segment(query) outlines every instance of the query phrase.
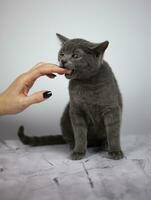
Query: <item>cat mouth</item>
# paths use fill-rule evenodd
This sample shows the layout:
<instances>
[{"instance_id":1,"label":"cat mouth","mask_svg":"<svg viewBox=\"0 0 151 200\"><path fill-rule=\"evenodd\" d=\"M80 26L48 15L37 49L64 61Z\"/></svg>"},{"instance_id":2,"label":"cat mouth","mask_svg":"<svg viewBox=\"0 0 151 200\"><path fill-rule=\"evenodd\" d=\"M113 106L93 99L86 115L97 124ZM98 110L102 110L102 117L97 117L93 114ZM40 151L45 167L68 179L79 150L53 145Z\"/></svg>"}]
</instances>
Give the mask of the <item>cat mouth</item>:
<instances>
[{"instance_id":1,"label":"cat mouth","mask_svg":"<svg viewBox=\"0 0 151 200\"><path fill-rule=\"evenodd\" d=\"M65 68L69 70L69 73L64 75L66 76L65 77L69 79L72 78L75 72L75 70L73 69L71 69Z\"/></svg>"}]
</instances>

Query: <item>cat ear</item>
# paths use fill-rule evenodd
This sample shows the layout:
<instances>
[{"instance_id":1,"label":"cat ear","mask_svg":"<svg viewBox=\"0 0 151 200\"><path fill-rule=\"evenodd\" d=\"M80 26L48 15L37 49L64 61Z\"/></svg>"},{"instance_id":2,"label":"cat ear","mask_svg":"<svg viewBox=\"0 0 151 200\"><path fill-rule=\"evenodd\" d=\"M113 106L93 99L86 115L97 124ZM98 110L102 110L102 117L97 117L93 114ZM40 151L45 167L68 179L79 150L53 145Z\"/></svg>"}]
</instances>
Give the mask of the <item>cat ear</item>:
<instances>
[{"instance_id":1,"label":"cat ear","mask_svg":"<svg viewBox=\"0 0 151 200\"><path fill-rule=\"evenodd\" d=\"M92 48L96 53L98 55L99 57L99 55L104 53L109 44L109 42L108 41L104 41L104 42L97 44L95 44Z\"/></svg>"},{"instance_id":2,"label":"cat ear","mask_svg":"<svg viewBox=\"0 0 151 200\"><path fill-rule=\"evenodd\" d=\"M62 45L67 41L70 40L64 36L60 34L56 33L56 34Z\"/></svg>"}]
</instances>

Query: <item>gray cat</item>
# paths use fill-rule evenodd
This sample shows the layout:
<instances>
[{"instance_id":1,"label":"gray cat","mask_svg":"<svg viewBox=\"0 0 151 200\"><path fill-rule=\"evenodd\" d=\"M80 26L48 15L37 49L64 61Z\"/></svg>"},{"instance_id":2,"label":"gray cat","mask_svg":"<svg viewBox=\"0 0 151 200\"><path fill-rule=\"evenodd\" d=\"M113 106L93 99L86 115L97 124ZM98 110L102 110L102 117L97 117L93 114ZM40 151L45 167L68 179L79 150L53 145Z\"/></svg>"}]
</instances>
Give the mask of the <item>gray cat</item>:
<instances>
[{"instance_id":1,"label":"gray cat","mask_svg":"<svg viewBox=\"0 0 151 200\"><path fill-rule=\"evenodd\" d=\"M103 60L104 53L109 44L108 40L102 43L94 43L81 39L69 39L59 34L56 34L61 42L61 48L59 52L58 59L61 67L71 69L71 74L65 75L67 79L70 79L69 84L69 90L70 100L65 109L61 119L61 127L63 136L53 136L31 137L24 135L24 131L23 127L20 127L18 134L23 143L35 146L49 144L59 144L68 143L72 150L71 159L76 160L82 159L86 155L87 146L99 146L103 149L108 151L109 157L113 159L119 159L123 158L123 153L120 144L120 131L122 112L122 100L118 85L113 73L108 63Z\"/></svg>"}]
</instances>

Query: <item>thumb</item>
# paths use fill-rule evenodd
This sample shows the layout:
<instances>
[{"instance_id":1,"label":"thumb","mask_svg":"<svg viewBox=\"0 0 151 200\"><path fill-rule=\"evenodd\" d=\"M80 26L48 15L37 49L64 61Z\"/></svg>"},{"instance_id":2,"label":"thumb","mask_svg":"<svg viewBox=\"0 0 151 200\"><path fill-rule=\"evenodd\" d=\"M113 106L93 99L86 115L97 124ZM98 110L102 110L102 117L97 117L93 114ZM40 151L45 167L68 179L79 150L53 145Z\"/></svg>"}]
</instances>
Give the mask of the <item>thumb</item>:
<instances>
[{"instance_id":1,"label":"thumb","mask_svg":"<svg viewBox=\"0 0 151 200\"><path fill-rule=\"evenodd\" d=\"M32 95L27 97L27 99L28 105L35 104L35 103L39 103L47 99L51 96L52 96L52 92L50 91L40 91L38 92L37 92L33 94Z\"/></svg>"}]
</instances>

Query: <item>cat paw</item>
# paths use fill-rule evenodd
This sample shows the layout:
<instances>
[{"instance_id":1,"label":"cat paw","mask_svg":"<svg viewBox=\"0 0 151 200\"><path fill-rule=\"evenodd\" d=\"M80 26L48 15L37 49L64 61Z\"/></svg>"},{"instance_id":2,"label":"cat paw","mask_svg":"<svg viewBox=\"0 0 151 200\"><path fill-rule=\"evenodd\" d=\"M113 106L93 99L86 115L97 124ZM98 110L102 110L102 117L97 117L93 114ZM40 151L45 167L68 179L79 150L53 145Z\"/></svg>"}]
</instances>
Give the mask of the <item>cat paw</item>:
<instances>
[{"instance_id":1,"label":"cat paw","mask_svg":"<svg viewBox=\"0 0 151 200\"><path fill-rule=\"evenodd\" d=\"M79 160L84 158L85 154L86 153L77 152L73 152L71 155L71 159L74 160Z\"/></svg>"},{"instance_id":2,"label":"cat paw","mask_svg":"<svg viewBox=\"0 0 151 200\"><path fill-rule=\"evenodd\" d=\"M118 151L114 151L108 152L109 157L110 159L119 160L123 158L124 156L123 152L120 150Z\"/></svg>"}]
</instances>

